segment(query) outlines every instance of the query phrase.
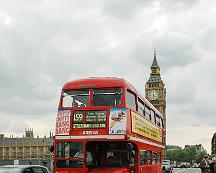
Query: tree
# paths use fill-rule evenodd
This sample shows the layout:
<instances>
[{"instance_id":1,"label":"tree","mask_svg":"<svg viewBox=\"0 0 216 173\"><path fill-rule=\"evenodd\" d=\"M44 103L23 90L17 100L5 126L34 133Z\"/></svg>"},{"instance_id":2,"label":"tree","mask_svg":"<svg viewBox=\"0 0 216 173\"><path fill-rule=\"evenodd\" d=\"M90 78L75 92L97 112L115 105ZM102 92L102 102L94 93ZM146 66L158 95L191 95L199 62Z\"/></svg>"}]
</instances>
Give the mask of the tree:
<instances>
[{"instance_id":1,"label":"tree","mask_svg":"<svg viewBox=\"0 0 216 173\"><path fill-rule=\"evenodd\" d=\"M191 164L193 159L194 161L196 157L196 150L195 146L191 146L191 147L186 148L183 150L184 154L184 161L186 162L190 162Z\"/></svg>"},{"instance_id":2,"label":"tree","mask_svg":"<svg viewBox=\"0 0 216 173\"><path fill-rule=\"evenodd\" d=\"M194 146L190 146L186 148L183 149L179 147L175 147L171 146L171 147L169 146L166 150L165 154L165 158L169 160L179 162L177 163L184 162L188 162L192 163L194 161L197 163L199 163L206 154L206 151L201 152L198 156L196 152L196 147Z\"/></svg>"}]
</instances>

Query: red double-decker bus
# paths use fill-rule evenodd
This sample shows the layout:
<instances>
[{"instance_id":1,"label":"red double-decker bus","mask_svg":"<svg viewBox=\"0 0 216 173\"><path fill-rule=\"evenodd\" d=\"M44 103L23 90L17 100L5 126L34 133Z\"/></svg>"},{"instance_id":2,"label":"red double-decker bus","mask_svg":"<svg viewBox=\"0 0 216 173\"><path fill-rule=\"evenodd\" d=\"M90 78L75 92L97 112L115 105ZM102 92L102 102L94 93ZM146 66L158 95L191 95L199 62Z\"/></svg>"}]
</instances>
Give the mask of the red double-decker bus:
<instances>
[{"instance_id":1,"label":"red double-decker bus","mask_svg":"<svg viewBox=\"0 0 216 173\"><path fill-rule=\"evenodd\" d=\"M90 78L86 79L75 80L67 83L63 86L56 122L56 133L54 139L54 172L59 173L147 173L161 173L161 162L164 149L165 133L162 115L145 98L141 97L133 86L125 80L120 78Z\"/></svg>"}]
</instances>

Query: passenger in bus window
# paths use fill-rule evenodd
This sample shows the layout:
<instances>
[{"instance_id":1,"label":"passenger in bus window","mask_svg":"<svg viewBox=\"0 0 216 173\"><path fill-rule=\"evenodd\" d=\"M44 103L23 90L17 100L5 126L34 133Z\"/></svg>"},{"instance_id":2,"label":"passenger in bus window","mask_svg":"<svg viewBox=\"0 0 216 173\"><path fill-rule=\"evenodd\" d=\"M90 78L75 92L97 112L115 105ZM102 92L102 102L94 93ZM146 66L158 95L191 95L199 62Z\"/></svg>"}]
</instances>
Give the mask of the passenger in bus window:
<instances>
[{"instance_id":1,"label":"passenger in bus window","mask_svg":"<svg viewBox=\"0 0 216 173\"><path fill-rule=\"evenodd\" d=\"M147 159L143 159L143 164L146 165L147 165Z\"/></svg>"},{"instance_id":2,"label":"passenger in bus window","mask_svg":"<svg viewBox=\"0 0 216 173\"><path fill-rule=\"evenodd\" d=\"M91 152L87 151L86 162L87 165L92 165L93 161L93 160Z\"/></svg>"},{"instance_id":3,"label":"passenger in bus window","mask_svg":"<svg viewBox=\"0 0 216 173\"><path fill-rule=\"evenodd\" d=\"M83 158L83 152L81 150L77 152L74 156L76 158Z\"/></svg>"},{"instance_id":4,"label":"passenger in bus window","mask_svg":"<svg viewBox=\"0 0 216 173\"><path fill-rule=\"evenodd\" d=\"M156 164L156 159L154 158L152 158L152 164Z\"/></svg>"},{"instance_id":5,"label":"passenger in bus window","mask_svg":"<svg viewBox=\"0 0 216 173\"><path fill-rule=\"evenodd\" d=\"M153 153L152 156L152 164L157 164L157 159L156 161L157 155L157 153Z\"/></svg>"},{"instance_id":6,"label":"passenger in bus window","mask_svg":"<svg viewBox=\"0 0 216 173\"><path fill-rule=\"evenodd\" d=\"M120 160L119 156L115 155L113 156L109 156L108 159L108 165L111 166L119 166L120 164Z\"/></svg>"},{"instance_id":7,"label":"passenger in bus window","mask_svg":"<svg viewBox=\"0 0 216 173\"><path fill-rule=\"evenodd\" d=\"M78 103L74 101L72 104L72 107L78 107Z\"/></svg>"},{"instance_id":8,"label":"passenger in bus window","mask_svg":"<svg viewBox=\"0 0 216 173\"><path fill-rule=\"evenodd\" d=\"M147 161L147 165L151 165L151 160L149 158Z\"/></svg>"},{"instance_id":9,"label":"passenger in bus window","mask_svg":"<svg viewBox=\"0 0 216 173\"><path fill-rule=\"evenodd\" d=\"M117 166L120 165L120 160L119 156L115 155L113 157L113 165Z\"/></svg>"},{"instance_id":10,"label":"passenger in bus window","mask_svg":"<svg viewBox=\"0 0 216 173\"><path fill-rule=\"evenodd\" d=\"M107 159L107 165L111 166L112 164L113 156L109 156Z\"/></svg>"},{"instance_id":11,"label":"passenger in bus window","mask_svg":"<svg viewBox=\"0 0 216 173\"><path fill-rule=\"evenodd\" d=\"M92 154L91 153L87 151L86 160L87 165L91 165L92 163L93 157L92 159ZM76 158L83 158L83 153L81 150L77 152L74 156Z\"/></svg>"}]
</instances>

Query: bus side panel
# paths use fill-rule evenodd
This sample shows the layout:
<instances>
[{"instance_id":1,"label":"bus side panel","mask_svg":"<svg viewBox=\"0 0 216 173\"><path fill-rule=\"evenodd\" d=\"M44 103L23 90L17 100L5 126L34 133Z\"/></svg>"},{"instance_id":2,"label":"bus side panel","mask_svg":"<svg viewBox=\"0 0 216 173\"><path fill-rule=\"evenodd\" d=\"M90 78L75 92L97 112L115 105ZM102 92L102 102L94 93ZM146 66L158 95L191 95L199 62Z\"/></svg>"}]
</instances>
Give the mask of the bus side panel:
<instances>
[{"instance_id":1,"label":"bus side panel","mask_svg":"<svg viewBox=\"0 0 216 173\"><path fill-rule=\"evenodd\" d=\"M126 131L126 133L127 135L131 135L132 129L132 124L131 117L131 113L130 109L127 108L126 110L127 118Z\"/></svg>"},{"instance_id":2,"label":"bus side panel","mask_svg":"<svg viewBox=\"0 0 216 173\"><path fill-rule=\"evenodd\" d=\"M151 160L151 164L147 165L149 164L140 165L140 152L143 151L148 151L160 153L160 158L163 156L161 156L162 154L162 150L164 149L155 146L151 146L151 145L138 142L136 142L136 143L138 147L138 173L162 173L161 167L161 158L159 163L153 163Z\"/></svg>"},{"instance_id":3,"label":"bus side panel","mask_svg":"<svg viewBox=\"0 0 216 173\"><path fill-rule=\"evenodd\" d=\"M138 172L139 173L161 173L161 166L159 165L139 165Z\"/></svg>"},{"instance_id":4,"label":"bus side panel","mask_svg":"<svg viewBox=\"0 0 216 173\"><path fill-rule=\"evenodd\" d=\"M139 172L137 173L153 173L152 170L152 166L150 165L140 165L139 168Z\"/></svg>"}]
</instances>

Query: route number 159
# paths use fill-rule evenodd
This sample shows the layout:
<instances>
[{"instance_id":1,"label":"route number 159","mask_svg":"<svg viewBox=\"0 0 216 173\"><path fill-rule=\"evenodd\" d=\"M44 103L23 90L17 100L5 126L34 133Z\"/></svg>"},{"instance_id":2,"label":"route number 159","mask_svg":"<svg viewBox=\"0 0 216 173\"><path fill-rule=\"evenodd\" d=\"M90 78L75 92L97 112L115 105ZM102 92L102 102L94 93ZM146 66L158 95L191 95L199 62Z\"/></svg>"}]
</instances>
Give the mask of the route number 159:
<instances>
[{"instance_id":1,"label":"route number 159","mask_svg":"<svg viewBox=\"0 0 216 173\"><path fill-rule=\"evenodd\" d=\"M81 122L83 119L83 113L81 112L74 112L74 114L73 121L76 122Z\"/></svg>"}]
</instances>

